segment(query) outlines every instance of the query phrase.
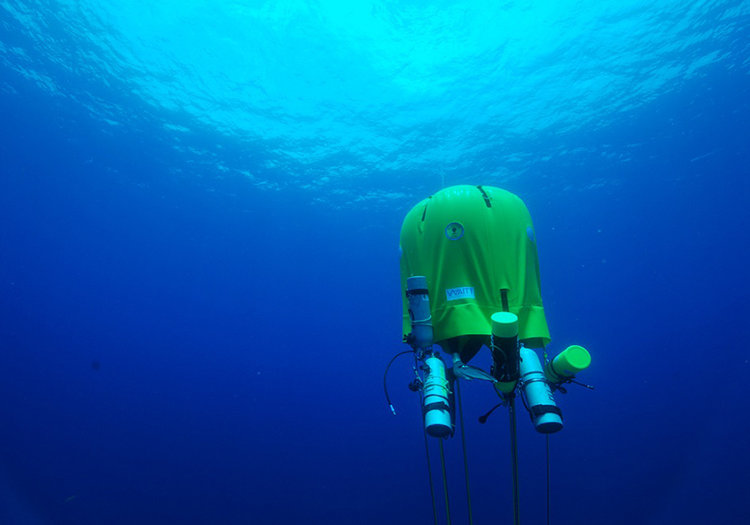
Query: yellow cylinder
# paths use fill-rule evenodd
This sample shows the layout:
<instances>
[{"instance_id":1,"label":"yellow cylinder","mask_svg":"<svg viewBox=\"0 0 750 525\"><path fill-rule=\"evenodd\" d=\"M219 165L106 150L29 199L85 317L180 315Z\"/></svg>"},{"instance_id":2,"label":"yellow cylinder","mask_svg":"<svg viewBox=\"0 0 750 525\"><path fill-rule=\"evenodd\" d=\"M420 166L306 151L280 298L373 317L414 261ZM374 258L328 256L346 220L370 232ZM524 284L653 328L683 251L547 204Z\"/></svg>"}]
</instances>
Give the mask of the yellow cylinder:
<instances>
[{"instance_id":1,"label":"yellow cylinder","mask_svg":"<svg viewBox=\"0 0 750 525\"><path fill-rule=\"evenodd\" d=\"M591 357L588 351L584 347L577 345L571 345L564 350L549 363L545 368L545 374L550 381L554 383L573 377L579 372L589 367L591 363Z\"/></svg>"},{"instance_id":2,"label":"yellow cylinder","mask_svg":"<svg viewBox=\"0 0 750 525\"><path fill-rule=\"evenodd\" d=\"M492 332L495 337L507 338L516 337L518 334L518 318L515 314L508 312L496 312L491 316L492 326Z\"/></svg>"}]
</instances>

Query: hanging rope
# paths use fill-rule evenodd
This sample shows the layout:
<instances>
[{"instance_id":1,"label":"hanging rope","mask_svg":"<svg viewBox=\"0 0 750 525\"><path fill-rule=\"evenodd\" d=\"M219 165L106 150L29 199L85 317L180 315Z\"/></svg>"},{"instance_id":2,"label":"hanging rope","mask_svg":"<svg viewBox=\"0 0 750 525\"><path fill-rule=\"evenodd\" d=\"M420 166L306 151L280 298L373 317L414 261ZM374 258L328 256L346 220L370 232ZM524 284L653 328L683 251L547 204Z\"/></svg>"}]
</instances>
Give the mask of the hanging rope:
<instances>
[{"instance_id":1,"label":"hanging rope","mask_svg":"<svg viewBox=\"0 0 750 525\"><path fill-rule=\"evenodd\" d=\"M468 521L469 525L473 525L471 497L468 464L468 460L464 424L463 412L460 389L459 385L460 381L456 379L455 383L459 414L459 419L461 430L461 436L463 452L464 465L468 515Z\"/></svg>"},{"instance_id":2,"label":"hanging rope","mask_svg":"<svg viewBox=\"0 0 750 525\"><path fill-rule=\"evenodd\" d=\"M447 525L451 525L451 518L449 498L447 479L446 466L444 452L443 440L441 438L439 441L439 447L440 451L442 472L444 493L446 509L446 521Z\"/></svg>"},{"instance_id":3,"label":"hanging rope","mask_svg":"<svg viewBox=\"0 0 750 525\"><path fill-rule=\"evenodd\" d=\"M427 435L426 431L423 431L425 446L427 465L429 483L432 505L433 515L434 521L434 525L437 525L438 520L434 487L431 466Z\"/></svg>"},{"instance_id":4,"label":"hanging rope","mask_svg":"<svg viewBox=\"0 0 750 525\"><path fill-rule=\"evenodd\" d=\"M508 405L510 418L511 449L512 469L513 508L514 520L514 525L519 525L520 521L519 514L519 498L518 475L518 456L515 407L514 395L511 394Z\"/></svg>"},{"instance_id":5,"label":"hanging rope","mask_svg":"<svg viewBox=\"0 0 750 525\"><path fill-rule=\"evenodd\" d=\"M550 459L549 434L545 434L546 440L546 472L547 476L546 483L546 509L547 525L550 525L550 465Z\"/></svg>"}]
</instances>

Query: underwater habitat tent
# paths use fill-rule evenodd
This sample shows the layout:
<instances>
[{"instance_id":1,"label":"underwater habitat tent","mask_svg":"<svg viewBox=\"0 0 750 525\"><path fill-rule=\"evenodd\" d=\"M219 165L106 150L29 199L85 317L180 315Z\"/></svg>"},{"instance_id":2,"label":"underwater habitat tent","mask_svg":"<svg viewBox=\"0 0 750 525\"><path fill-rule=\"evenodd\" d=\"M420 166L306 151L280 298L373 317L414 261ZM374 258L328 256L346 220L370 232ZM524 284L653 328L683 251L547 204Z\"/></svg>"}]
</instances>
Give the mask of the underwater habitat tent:
<instances>
[{"instance_id":1,"label":"underwater habitat tent","mask_svg":"<svg viewBox=\"0 0 750 525\"><path fill-rule=\"evenodd\" d=\"M401 286L405 290L407 277L418 275L427 276L433 316L433 327L436 342L459 336L490 333L490 316L501 309L505 300L505 308L519 317L519 338L527 347L540 348L550 340L542 302L538 259L534 230L530 215L522 200L510 192L495 187L462 185L444 189L416 205L405 217L401 232ZM404 336L411 330L408 302L404 300Z\"/></svg>"},{"instance_id":2,"label":"underwater habitat tent","mask_svg":"<svg viewBox=\"0 0 750 525\"><path fill-rule=\"evenodd\" d=\"M451 521L443 440L454 435L458 411L462 439L469 523L472 523L471 500L459 381L476 379L490 381L501 402L479 420L483 424L491 412L500 406L508 407L510 420L514 523L519 524L518 464L515 400L518 396L531 416L535 429L547 438L547 463L549 467L549 434L562 430L562 414L554 399L554 390L565 392L563 383L573 383L592 388L575 380L576 374L590 366L591 358L586 349L578 345L568 347L552 360L547 359L546 345L551 341L542 301L536 238L530 214L522 199L511 193L496 187L460 185L446 188L420 202L408 212L403 222L400 239L401 286L403 291L403 339L413 350L398 353L389 363L385 374L398 355L413 353L416 377L409 389L420 393L425 434L439 440L447 523ZM490 349L493 363L489 373L467 364L484 345ZM432 475L429 475L434 520L438 523ZM434 343L451 356L453 367L447 367ZM547 500L547 518L549 523L549 471L548 467ZM542 363L534 348L544 348ZM394 414L384 378L385 395ZM425 438L428 466L430 470L429 446Z\"/></svg>"}]
</instances>

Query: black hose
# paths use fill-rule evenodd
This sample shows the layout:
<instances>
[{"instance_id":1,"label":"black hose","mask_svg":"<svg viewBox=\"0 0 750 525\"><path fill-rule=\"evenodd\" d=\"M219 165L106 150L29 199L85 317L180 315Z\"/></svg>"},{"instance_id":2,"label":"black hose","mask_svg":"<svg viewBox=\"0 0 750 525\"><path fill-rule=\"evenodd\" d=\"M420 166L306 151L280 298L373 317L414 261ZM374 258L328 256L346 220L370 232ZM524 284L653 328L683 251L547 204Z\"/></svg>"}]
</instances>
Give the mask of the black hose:
<instances>
[{"instance_id":1,"label":"black hose","mask_svg":"<svg viewBox=\"0 0 750 525\"><path fill-rule=\"evenodd\" d=\"M484 424L495 409L506 404L504 400L503 402L499 403L486 413L478 418L478 420L480 424Z\"/></svg>"},{"instance_id":2,"label":"black hose","mask_svg":"<svg viewBox=\"0 0 750 525\"><path fill-rule=\"evenodd\" d=\"M384 375L383 381L385 396L390 409L394 416L396 412L392 404L388 393L387 386L387 375L390 368L393 363L399 356L411 353L412 354L414 353L414 349L400 352L393 356L393 357L388 364L385 370Z\"/></svg>"}]
</instances>

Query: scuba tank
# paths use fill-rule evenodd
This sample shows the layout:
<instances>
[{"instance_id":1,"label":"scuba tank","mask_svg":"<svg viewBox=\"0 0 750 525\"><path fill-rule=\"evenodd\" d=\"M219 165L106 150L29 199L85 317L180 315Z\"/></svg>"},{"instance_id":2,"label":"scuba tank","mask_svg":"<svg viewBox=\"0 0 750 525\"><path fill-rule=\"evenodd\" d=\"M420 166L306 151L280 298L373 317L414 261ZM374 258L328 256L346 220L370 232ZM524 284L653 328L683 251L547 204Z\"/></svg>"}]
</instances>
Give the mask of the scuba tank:
<instances>
[{"instance_id":1,"label":"scuba tank","mask_svg":"<svg viewBox=\"0 0 750 525\"><path fill-rule=\"evenodd\" d=\"M547 434L559 431L563 427L561 411L556 405L549 385L544 375L540 361L535 351L521 346L520 357L521 388L526 400L526 404L532 418L535 429L539 432Z\"/></svg>"},{"instance_id":2,"label":"scuba tank","mask_svg":"<svg viewBox=\"0 0 750 525\"><path fill-rule=\"evenodd\" d=\"M411 321L411 333L407 342L419 352L423 352L431 348L433 341L433 331L428 290L425 276L414 276L407 279L407 285L406 294L408 301L409 308L408 309Z\"/></svg>"},{"instance_id":3,"label":"scuba tank","mask_svg":"<svg viewBox=\"0 0 750 525\"><path fill-rule=\"evenodd\" d=\"M408 300L412 331L407 341L416 351L417 359L424 361L425 378L422 386L424 423L426 432L433 437L444 438L451 434L453 430L450 405L450 392L449 383L447 379L445 366L438 353L432 350L433 332L429 298L426 277L422 276L408 277L406 294Z\"/></svg>"},{"instance_id":4,"label":"scuba tank","mask_svg":"<svg viewBox=\"0 0 750 525\"><path fill-rule=\"evenodd\" d=\"M519 377L518 317L514 314L509 312L497 312L491 316L492 332L491 344L490 344L493 361L491 372L492 376L498 381L494 386L498 391L508 394L514 390Z\"/></svg>"},{"instance_id":5,"label":"scuba tank","mask_svg":"<svg viewBox=\"0 0 750 525\"><path fill-rule=\"evenodd\" d=\"M509 312L498 312L492 315L492 336L491 349L493 357L492 375L499 381L494 385L498 391L505 395L512 395L517 384L519 384L536 430L541 433L553 433L562 429L561 411L556 405L550 388L537 355L534 351L518 344L518 316Z\"/></svg>"},{"instance_id":6,"label":"scuba tank","mask_svg":"<svg viewBox=\"0 0 750 525\"><path fill-rule=\"evenodd\" d=\"M448 437L452 432L452 425L450 407L450 390L443 361L437 354L432 354L424 360L425 364L426 375L423 386L423 408L425 429L430 436L441 438Z\"/></svg>"}]
</instances>

